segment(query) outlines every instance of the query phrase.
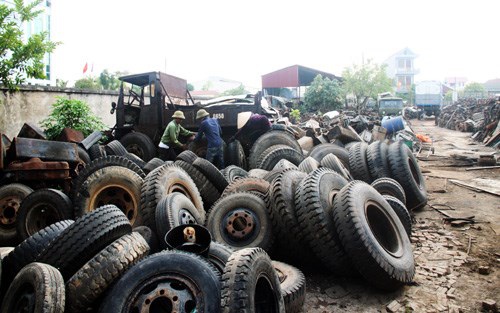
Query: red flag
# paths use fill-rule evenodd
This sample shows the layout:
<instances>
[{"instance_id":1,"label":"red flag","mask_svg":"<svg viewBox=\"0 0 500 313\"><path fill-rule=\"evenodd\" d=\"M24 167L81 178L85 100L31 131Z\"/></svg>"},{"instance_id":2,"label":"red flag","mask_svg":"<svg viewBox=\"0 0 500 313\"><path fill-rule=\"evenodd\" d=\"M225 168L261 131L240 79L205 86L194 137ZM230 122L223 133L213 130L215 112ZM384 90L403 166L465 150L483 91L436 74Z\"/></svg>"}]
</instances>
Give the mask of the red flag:
<instances>
[{"instance_id":1,"label":"red flag","mask_svg":"<svg viewBox=\"0 0 500 313\"><path fill-rule=\"evenodd\" d=\"M83 69L83 74L85 74L88 68L88 64L87 61Z\"/></svg>"}]
</instances>

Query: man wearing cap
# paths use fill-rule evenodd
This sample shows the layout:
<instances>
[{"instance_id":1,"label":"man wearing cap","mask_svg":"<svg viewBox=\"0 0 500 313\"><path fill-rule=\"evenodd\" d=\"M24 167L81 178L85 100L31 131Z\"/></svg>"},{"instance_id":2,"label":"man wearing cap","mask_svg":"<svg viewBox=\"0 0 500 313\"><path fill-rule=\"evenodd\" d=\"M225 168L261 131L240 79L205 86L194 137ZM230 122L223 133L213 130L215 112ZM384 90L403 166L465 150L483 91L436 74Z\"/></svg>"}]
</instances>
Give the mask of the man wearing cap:
<instances>
[{"instance_id":1,"label":"man wearing cap","mask_svg":"<svg viewBox=\"0 0 500 313\"><path fill-rule=\"evenodd\" d=\"M205 109L201 109L197 111L196 119L201 121L200 127L194 141L200 140L204 135L207 140L207 153L205 158L209 161L215 165L220 169L224 168L223 141L221 137L222 131L217 119L211 118L210 119L209 114Z\"/></svg>"},{"instance_id":2,"label":"man wearing cap","mask_svg":"<svg viewBox=\"0 0 500 313\"><path fill-rule=\"evenodd\" d=\"M159 144L160 150L160 157L164 160L175 160L177 154L182 151L187 149L187 145L181 143L178 139L179 135L186 136L190 136L191 141L194 137L194 133L186 129L180 125L181 121L185 119L185 117L182 111L175 111L172 116L173 120L168 124L162 136Z\"/></svg>"},{"instance_id":3,"label":"man wearing cap","mask_svg":"<svg viewBox=\"0 0 500 313\"><path fill-rule=\"evenodd\" d=\"M272 128L271 124L268 118L264 115L254 113L250 112L240 112L237 117L237 125L238 131L229 141L233 141L234 139L239 140L244 149L248 151L256 140L263 134L268 131Z\"/></svg>"}]
</instances>

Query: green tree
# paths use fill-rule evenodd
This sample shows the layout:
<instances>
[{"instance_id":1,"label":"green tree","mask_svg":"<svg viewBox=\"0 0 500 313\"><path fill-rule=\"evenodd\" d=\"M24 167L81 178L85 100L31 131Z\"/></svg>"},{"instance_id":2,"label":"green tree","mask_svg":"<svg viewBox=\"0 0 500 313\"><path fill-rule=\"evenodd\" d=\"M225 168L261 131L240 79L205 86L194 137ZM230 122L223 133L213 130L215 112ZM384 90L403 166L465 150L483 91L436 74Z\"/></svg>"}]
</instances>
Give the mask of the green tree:
<instances>
[{"instance_id":1,"label":"green tree","mask_svg":"<svg viewBox=\"0 0 500 313\"><path fill-rule=\"evenodd\" d=\"M463 91L463 97L468 98L483 98L485 97L487 93L485 88L484 85L476 82L473 82L466 85Z\"/></svg>"},{"instance_id":2,"label":"green tree","mask_svg":"<svg viewBox=\"0 0 500 313\"><path fill-rule=\"evenodd\" d=\"M187 90L189 91L193 91L194 90L194 86L192 84L188 83L187 86Z\"/></svg>"},{"instance_id":3,"label":"green tree","mask_svg":"<svg viewBox=\"0 0 500 313\"><path fill-rule=\"evenodd\" d=\"M107 69L104 69L99 76L98 80L98 84L105 90L118 90L120 85L120 81L118 78L119 73L118 72L114 73L110 73Z\"/></svg>"},{"instance_id":4,"label":"green tree","mask_svg":"<svg viewBox=\"0 0 500 313\"><path fill-rule=\"evenodd\" d=\"M325 112L341 108L342 106L342 102L341 98L342 92L341 87L337 80L331 80L328 78L324 78L320 75L317 75L311 84L307 89L304 96L304 105L307 111L318 111Z\"/></svg>"},{"instance_id":5,"label":"green tree","mask_svg":"<svg viewBox=\"0 0 500 313\"><path fill-rule=\"evenodd\" d=\"M344 93L347 94L353 94L355 97L357 109L360 110L364 108L369 98L377 99L377 94L393 90L392 89L392 80L387 75L385 71L386 65L380 65L372 62L372 60L368 60L365 64L359 65L354 64L351 68L346 68L342 73Z\"/></svg>"},{"instance_id":6,"label":"green tree","mask_svg":"<svg viewBox=\"0 0 500 313\"><path fill-rule=\"evenodd\" d=\"M76 81L75 80L74 88L79 89L97 90L101 90L101 85L98 80L94 77L89 77L83 78Z\"/></svg>"},{"instance_id":7,"label":"green tree","mask_svg":"<svg viewBox=\"0 0 500 313\"><path fill-rule=\"evenodd\" d=\"M238 95L247 94L248 92L245 88L243 84L240 84L238 87L224 91L221 95L222 96L231 96Z\"/></svg>"},{"instance_id":8,"label":"green tree","mask_svg":"<svg viewBox=\"0 0 500 313\"><path fill-rule=\"evenodd\" d=\"M23 84L27 78L45 78L43 58L45 54L53 51L59 43L50 41L47 32L35 34L23 42L23 38L22 23L31 21L43 11L35 9L43 0L36 0L25 6L22 0L14 0L14 7L11 8L4 4L0 4L0 82L10 90L14 91L18 89L18 85Z\"/></svg>"},{"instance_id":9,"label":"green tree","mask_svg":"<svg viewBox=\"0 0 500 313\"><path fill-rule=\"evenodd\" d=\"M71 128L82 132L85 137L86 137L96 130L105 130L106 126L99 117L94 114L86 103L82 101L74 99L67 99L60 97L58 97L56 102L52 106L51 112L47 118L41 121L40 125L43 128L48 139L56 139L64 128Z\"/></svg>"}]
</instances>

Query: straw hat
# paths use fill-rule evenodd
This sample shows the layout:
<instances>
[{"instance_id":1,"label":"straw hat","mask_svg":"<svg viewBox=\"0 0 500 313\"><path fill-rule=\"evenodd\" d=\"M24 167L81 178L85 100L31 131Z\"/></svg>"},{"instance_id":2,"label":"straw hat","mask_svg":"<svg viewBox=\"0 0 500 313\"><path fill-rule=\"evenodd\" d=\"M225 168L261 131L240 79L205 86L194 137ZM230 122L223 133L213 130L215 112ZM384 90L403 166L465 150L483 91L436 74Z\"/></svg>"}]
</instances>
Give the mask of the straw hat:
<instances>
[{"instance_id":1,"label":"straw hat","mask_svg":"<svg viewBox=\"0 0 500 313\"><path fill-rule=\"evenodd\" d=\"M242 113L238 113L237 118L237 128L240 129L247 123L250 118L252 114L252 112L240 112Z\"/></svg>"},{"instance_id":2,"label":"straw hat","mask_svg":"<svg viewBox=\"0 0 500 313\"><path fill-rule=\"evenodd\" d=\"M209 114L206 110L202 109L201 109L197 111L196 118L197 120L202 118L208 116Z\"/></svg>"},{"instance_id":3,"label":"straw hat","mask_svg":"<svg viewBox=\"0 0 500 313\"><path fill-rule=\"evenodd\" d=\"M172 118L175 118L173 119L177 118L182 119L184 120L185 118L184 113L181 111L175 111L173 115L172 114Z\"/></svg>"}]
</instances>

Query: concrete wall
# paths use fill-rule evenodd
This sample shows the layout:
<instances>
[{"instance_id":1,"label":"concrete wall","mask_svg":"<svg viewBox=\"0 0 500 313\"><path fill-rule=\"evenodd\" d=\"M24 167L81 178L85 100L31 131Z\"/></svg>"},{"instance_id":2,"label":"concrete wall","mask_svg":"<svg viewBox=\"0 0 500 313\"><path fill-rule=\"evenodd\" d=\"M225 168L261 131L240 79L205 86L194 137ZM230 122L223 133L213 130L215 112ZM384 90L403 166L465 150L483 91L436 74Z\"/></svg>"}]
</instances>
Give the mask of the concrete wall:
<instances>
[{"instance_id":1,"label":"concrete wall","mask_svg":"<svg viewBox=\"0 0 500 313\"><path fill-rule=\"evenodd\" d=\"M96 115L100 117L105 124L110 127L115 126L115 115L110 115L111 102L117 102L118 96L118 92L108 91L100 91L80 90L67 88L67 89L45 86L22 86L18 92L11 93L2 87L0 87L0 132L5 134L11 139L17 135L24 123L31 123L39 126L39 122L44 119L50 114L52 104L55 103L57 97L61 97L81 100L88 104Z\"/></svg>"}]
</instances>

